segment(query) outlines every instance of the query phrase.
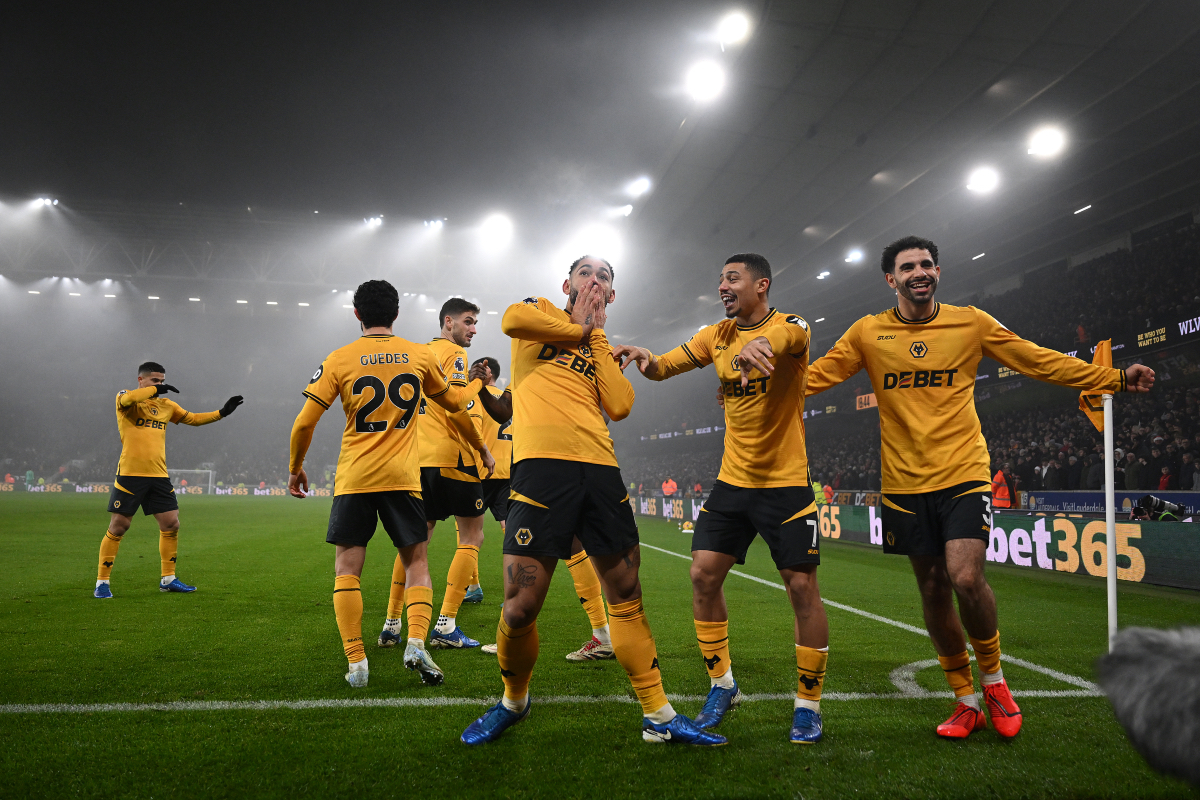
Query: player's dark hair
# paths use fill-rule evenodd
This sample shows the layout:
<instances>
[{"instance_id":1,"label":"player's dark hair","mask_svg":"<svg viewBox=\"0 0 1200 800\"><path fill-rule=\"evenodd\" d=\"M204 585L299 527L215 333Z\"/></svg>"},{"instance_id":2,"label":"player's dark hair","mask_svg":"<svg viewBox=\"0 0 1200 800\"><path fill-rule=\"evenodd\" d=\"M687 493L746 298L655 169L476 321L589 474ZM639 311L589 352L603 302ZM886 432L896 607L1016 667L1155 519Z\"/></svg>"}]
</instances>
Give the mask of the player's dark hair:
<instances>
[{"instance_id":1,"label":"player's dark hair","mask_svg":"<svg viewBox=\"0 0 1200 800\"><path fill-rule=\"evenodd\" d=\"M571 263L567 277L572 277L574 272L585 259L594 258L603 262L609 269L611 282L615 282L615 271L610 262L606 259L597 256L583 255Z\"/></svg>"},{"instance_id":2,"label":"player's dark hair","mask_svg":"<svg viewBox=\"0 0 1200 800\"><path fill-rule=\"evenodd\" d=\"M895 267L895 260L899 253L909 249L924 249L930 252L934 265L938 264L939 255L937 245L930 240L913 235L909 235L895 241L885 247L882 253L881 262L881 268L884 273L892 273Z\"/></svg>"},{"instance_id":3,"label":"player's dark hair","mask_svg":"<svg viewBox=\"0 0 1200 800\"><path fill-rule=\"evenodd\" d=\"M353 303L364 328L383 327L391 327L398 315L398 305L399 297L397 291L389 282L382 280L369 280L359 285L354 294Z\"/></svg>"},{"instance_id":4,"label":"player's dark hair","mask_svg":"<svg viewBox=\"0 0 1200 800\"><path fill-rule=\"evenodd\" d=\"M724 264L739 263L744 264L754 280L766 278L770 281L772 277L771 267L767 259L761 255L754 253L741 253L730 256ZM768 283L768 295L770 285Z\"/></svg>"},{"instance_id":5,"label":"player's dark hair","mask_svg":"<svg viewBox=\"0 0 1200 800\"><path fill-rule=\"evenodd\" d=\"M480 363L486 363L492 375L493 379L498 379L500 376L500 365L497 359L489 356L477 359L471 366L474 366Z\"/></svg>"},{"instance_id":6,"label":"player's dark hair","mask_svg":"<svg viewBox=\"0 0 1200 800\"><path fill-rule=\"evenodd\" d=\"M138 369L138 376L146 376L156 372L165 374L165 368L159 363L151 361L148 361L141 364Z\"/></svg>"},{"instance_id":7,"label":"player's dark hair","mask_svg":"<svg viewBox=\"0 0 1200 800\"><path fill-rule=\"evenodd\" d=\"M449 316L455 317L468 312L478 315L481 309L476 305L460 297L452 297L445 302L442 306L439 313L439 330L444 326L446 317Z\"/></svg>"}]
</instances>

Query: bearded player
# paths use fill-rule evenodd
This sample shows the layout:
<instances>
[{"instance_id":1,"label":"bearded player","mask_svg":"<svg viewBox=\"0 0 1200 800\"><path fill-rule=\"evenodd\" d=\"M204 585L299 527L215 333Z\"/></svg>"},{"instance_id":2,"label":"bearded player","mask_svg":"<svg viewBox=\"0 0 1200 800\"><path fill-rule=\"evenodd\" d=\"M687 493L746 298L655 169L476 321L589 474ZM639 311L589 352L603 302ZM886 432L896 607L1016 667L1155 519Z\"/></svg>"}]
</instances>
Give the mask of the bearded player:
<instances>
[{"instance_id":1,"label":"bearded player","mask_svg":"<svg viewBox=\"0 0 1200 800\"><path fill-rule=\"evenodd\" d=\"M108 507L110 521L100 547L98 573L93 596L98 599L112 599L110 578L121 541L140 506L145 516L154 515L160 531L159 545L161 566L160 592L192 593L196 589L176 578L179 522L178 502L167 471L165 440L167 422L195 426L207 425L231 414L244 401L240 395L231 397L219 411L191 414L165 395L180 390L165 382L165 368L160 364L148 361L138 366L137 389L118 392L115 407L122 449Z\"/></svg>"},{"instance_id":2,"label":"bearded player","mask_svg":"<svg viewBox=\"0 0 1200 800\"><path fill-rule=\"evenodd\" d=\"M354 294L354 311L361 324L362 337L330 354L312 377L303 395L308 399L295 421L291 437L289 489L292 496L304 499L309 485L302 463L321 415L339 398L346 416L326 541L336 546L333 606L349 669L345 679L355 688L367 686L369 670L362 639L361 576L367 545L380 521L395 546L407 578L406 600L409 629L403 664L418 673L425 685L441 685L445 676L424 649L431 616L433 595L427 560L428 531L417 456L418 410L429 400L452 414L462 411L481 387L479 382L457 386L447 382L430 347L392 335L392 326L398 314L398 294L389 282L374 279L361 284Z\"/></svg>"},{"instance_id":3,"label":"bearded player","mask_svg":"<svg viewBox=\"0 0 1200 800\"><path fill-rule=\"evenodd\" d=\"M696 522L692 542L692 578L695 630L712 687L696 723L705 728L715 727L742 698L731 668L728 612L723 591L723 582L735 563L741 565L756 534L762 536L783 579L794 612L795 657L799 679L789 740L796 744L813 744L823 737L820 701L828 655L828 624L815 575L820 562L817 508L809 480L802 415L809 356L809 327L801 317L779 313L767 303L772 272L764 256L748 253L729 256L719 275L719 293L728 319L702 329L689 341L660 357L633 345L613 348L623 368L635 362L646 377L659 381L714 363L722 385L726 430L722 463L718 478Z\"/></svg>"},{"instance_id":4,"label":"bearded player","mask_svg":"<svg viewBox=\"0 0 1200 800\"><path fill-rule=\"evenodd\" d=\"M562 310L546 299L531 297L506 309L501 329L512 338L512 381L500 398L480 397L494 419L513 418L514 447L509 508L504 545L505 598L497 635L497 652L504 688L503 699L464 730L461 741L473 745L494 741L508 728L526 717L531 707L529 686L538 653L537 620L558 560L569 558L575 538L586 548L608 598L611 639L616 657L626 671L643 710L642 737L649 742L723 745L726 739L701 729L674 711L664 692L654 640L642 606L638 532L603 415L619 422L629 414L635 396L631 385L618 368L604 330L607 304L614 300L612 266L600 258L583 257L572 264L562 288L569 301Z\"/></svg>"},{"instance_id":5,"label":"bearded player","mask_svg":"<svg viewBox=\"0 0 1200 800\"><path fill-rule=\"evenodd\" d=\"M1002 738L1017 736L1023 717L1006 683L1002 669L996 600L984 573L986 547L993 527L989 456L974 404L974 386L979 362L984 355L1013 370L1047 382L1084 390L1147 392L1154 385L1154 371L1136 364L1124 371L1093 365L1023 340L980 309L940 304L933 299L941 276L936 243L909 235L890 244L882 252L881 265L886 283L896 296L896 307L856 321L827 354L810 365L808 395L820 393L866 368L878 402L880 415L884 552L909 556L918 583L926 626L957 703L953 713L936 731L943 738L963 738L986 727L988 716ZM987 715L979 708L963 628L976 654Z\"/></svg>"}]
</instances>

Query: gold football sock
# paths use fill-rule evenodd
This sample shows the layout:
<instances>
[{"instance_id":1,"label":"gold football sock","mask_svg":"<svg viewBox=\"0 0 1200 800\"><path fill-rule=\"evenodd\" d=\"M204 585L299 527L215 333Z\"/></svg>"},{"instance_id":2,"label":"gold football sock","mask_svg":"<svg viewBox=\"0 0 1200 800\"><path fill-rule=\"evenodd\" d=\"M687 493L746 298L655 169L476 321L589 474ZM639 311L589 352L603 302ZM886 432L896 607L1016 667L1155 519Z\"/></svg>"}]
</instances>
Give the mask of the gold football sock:
<instances>
[{"instance_id":1,"label":"gold football sock","mask_svg":"<svg viewBox=\"0 0 1200 800\"><path fill-rule=\"evenodd\" d=\"M572 577L577 595L591 623L593 630L599 630L608 625L608 620L604 607L600 582L586 552L581 550L579 553L567 560L567 566Z\"/></svg>"},{"instance_id":2,"label":"gold football sock","mask_svg":"<svg viewBox=\"0 0 1200 800\"><path fill-rule=\"evenodd\" d=\"M406 573L401 557L398 553L394 562L387 614L387 619L400 619L404 610Z\"/></svg>"},{"instance_id":3,"label":"gold football sock","mask_svg":"<svg viewBox=\"0 0 1200 800\"><path fill-rule=\"evenodd\" d=\"M728 621L708 621L694 620L697 638L702 657L711 680L715 682L727 674L731 668L731 664L729 652Z\"/></svg>"},{"instance_id":4,"label":"gold football sock","mask_svg":"<svg viewBox=\"0 0 1200 800\"><path fill-rule=\"evenodd\" d=\"M447 575L447 586L440 612L440 616L450 620L455 618L460 607L472 574L477 567L479 547L472 545L458 545Z\"/></svg>"},{"instance_id":5,"label":"gold football sock","mask_svg":"<svg viewBox=\"0 0 1200 800\"><path fill-rule=\"evenodd\" d=\"M432 615L432 605L433 593L431 587L421 586L414 586L407 589L405 593L405 598L407 602L407 616L409 628L408 639L425 640L427 636Z\"/></svg>"},{"instance_id":6,"label":"gold football sock","mask_svg":"<svg viewBox=\"0 0 1200 800\"><path fill-rule=\"evenodd\" d=\"M640 599L609 606L610 632L615 656L625 670L646 716L655 715L669 705L662 683L654 639Z\"/></svg>"},{"instance_id":7,"label":"gold football sock","mask_svg":"<svg viewBox=\"0 0 1200 800\"><path fill-rule=\"evenodd\" d=\"M178 531L160 531L159 547L161 563L162 577L167 577L175 574L175 568L177 559L178 541Z\"/></svg>"},{"instance_id":8,"label":"gold football sock","mask_svg":"<svg viewBox=\"0 0 1200 800\"><path fill-rule=\"evenodd\" d=\"M478 559L477 557L467 586L470 587L479 585ZM459 546L462 545L460 532L458 524L456 519L455 523L456 535L456 541Z\"/></svg>"},{"instance_id":9,"label":"gold football sock","mask_svg":"<svg viewBox=\"0 0 1200 800\"><path fill-rule=\"evenodd\" d=\"M360 662L366 658L361 633L361 625L363 608L359 577L351 575L335 576L335 587L333 595L333 603L336 619L346 656L350 663Z\"/></svg>"},{"instance_id":10,"label":"gold football sock","mask_svg":"<svg viewBox=\"0 0 1200 800\"><path fill-rule=\"evenodd\" d=\"M102 540L99 552L98 580L109 580L123 534L117 535L107 530Z\"/></svg>"},{"instance_id":11,"label":"gold football sock","mask_svg":"<svg viewBox=\"0 0 1200 800\"><path fill-rule=\"evenodd\" d=\"M819 649L796 645L796 659L798 676L797 707L808 707L819 711L819 707L828 658L828 648Z\"/></svg>"},{"instance_id":12,"label":"gold football sock","mask_svg":"<svg viewBox=\"0 0 1200 800\"><path fill-rule=\"evenodd\" d=\"M998 630L991 638L984 640L979 640L973 637L969 637L976 656L976 660L981 676L981 682L985 684L998 683L1003 680L1003 675L1000 662L1000 635Z\"/></svg>"},{"instance_id":13,"label":"gold football sock","mask_svg":"<svg viewBox=\"0 0 1200 800\"><path fill-rule=\"evenodd\" d=\"M539 650L539 640L536 622L521 628L510 628L501 616L497 633L497 654L502 677L505 687L504 695L505 705L518 712L524 708L533 669L537 659Z\"/></svg>"},{"instance_id":14,"label":"gold football sock","mask_svg":"<svg viewBox=\"0 0 1200 800\"><path fill-rule=\"evenodd\" d=\"M968 696L974 698L973 678L970 663L969 653L965 650L959 654L948 657L939 656L938 660L945 673L948 682L953 691L956 698L961 700Z\"/></svg>"}]
</instances>

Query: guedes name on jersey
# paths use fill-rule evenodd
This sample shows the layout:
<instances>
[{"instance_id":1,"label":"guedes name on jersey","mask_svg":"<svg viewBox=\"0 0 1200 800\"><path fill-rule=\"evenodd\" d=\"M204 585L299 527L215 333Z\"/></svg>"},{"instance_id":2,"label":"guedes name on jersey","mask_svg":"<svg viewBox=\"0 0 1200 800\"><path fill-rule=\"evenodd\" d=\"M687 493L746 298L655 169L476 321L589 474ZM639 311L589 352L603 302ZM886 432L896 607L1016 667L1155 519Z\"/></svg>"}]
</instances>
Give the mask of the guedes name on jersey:
<instances>
[{"instance_id":1,"label":"guedes name on jersey","mask_svg":"<svg viewBox=\"0 0 1200 800\"><path fill-rule=\"evenodd\" d=\"M409 364L409 357L408 353L381 353L377 354L364 355L360 357L360 364L364 366L378 364Z\"/></svg>"}]
</instances>

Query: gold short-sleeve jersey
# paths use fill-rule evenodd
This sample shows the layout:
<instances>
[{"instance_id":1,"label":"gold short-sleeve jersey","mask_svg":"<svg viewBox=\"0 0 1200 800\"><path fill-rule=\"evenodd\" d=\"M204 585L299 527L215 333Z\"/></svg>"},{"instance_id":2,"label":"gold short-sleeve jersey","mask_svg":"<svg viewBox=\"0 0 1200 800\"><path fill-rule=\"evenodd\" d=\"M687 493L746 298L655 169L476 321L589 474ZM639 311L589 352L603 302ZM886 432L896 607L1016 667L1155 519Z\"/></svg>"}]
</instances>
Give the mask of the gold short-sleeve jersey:
<instances>
[{"instance_id":1,"label":"gold short-sleeve jersey","mask_svg":"<svg viewBox=\"0 0 1200 800\"><path fill-rule=\"evenodd\" d=\"M866 368L880 409L882 491L900 494L931 492L969 481L990 483L990 460L973 399L978 365L985 355L1008 368L1043 381L1081 389L1125 390L1125 372L1097 366L1023 340L978 308L936 304L933 316L925 321L907 321L895 308L857 320L827 354L811 364L807 392L816 395Z\"/></svg>"},{"instance_id":2,"label":"gold short-sleeve jersey","mask_svg":"<svg viewBox=\"0 0 1200 800\"><path fill-rule=\"evenodd\" d=\"M168 477L165 454L166 423L180 423L196 426L208 424L220 420L220 412L190 413L171 400L155 396L157 390L153 385L134 390L122 391L116 396L115 407L122 448L116 475L131 476Z\"/></svg>"},{"instance_id":3,"label":"gold short-sleeve jersey","mask_svg":"<svg viewBox=\"0 0 1200 800\"><path fill-rule=\"evenodd\" d=\"M686 343L657 358L659 367L653 379L660 380L714 363L723 388L726 427L723 459L718 479L731 485L750 489L809 485L803 414L809 355L809 327L800 316L784 314L772 308L764 319L752 326L743 327L730 318L702 329ZM747 343L761 335L770 342L775 370L769 377L755 371L744 389L741 384L742 373L735 359Z\"/></svg>"},{"instance_id":4,"label":"gold short-sleeve jersey","mask_svg":"<svg viewBox=\"0 0 1200 800\"><path fill-rule=\"evenodd\" d=\"M339 397L346 417L336 475L335 495L387 491L420 491L420 465L418 457L418 412L425 399L445 396L450 390L430 347L391 335L365 335L330 354L314 374L303 394L326 410ZM300 469L293 452L293 472ZM466 391L480 388L475 381Z\"/></svg>"},{"instance_id":5,"label":"gold short-sleeve jersey","mask_svg":"<svg viewBox=\"0 0 1200 800\"><path fill-rule=\"evenodd\" d=\"M454 468L476 463L476 449L483 443L478 438L477 430L466 412L458 412L458 420L453 419L450 413L435 404L423 403L419 412L418 434L420 445L420 466L426 467ZM439 337L429 342L427 346L432 353L444 377L451 386L467 386L467 358L464 349L450 340Z\"/></svg>"},{"instance_id":6,"label":"gold short-sleeve jersey","mask_svg":"<svg viewBox=\"0 0 1200 800\"><path fill-rule=\"evenodd\" d=\"M502 331L512 338L511 385L504 390L513 393L512 443L514 464L528 458L548 458L617 466L614 448L603 414L616 421L628 416L634 400L634 390L613 358L611 345L603 331L592 331L587 342L582 342L582 326L571 322L569 314L545 298L530 298L509 307L502 318Z\"/></svg>"},{"instance_id":7,"label":"gold short-sleeve jersey","mask_svg":"<svg viewBox=\"0 0 1200 800\"><path fill-rule=\"evenodd\" d=\"M507 480L510 478L510 469L512 461L512 450L511 419L502 424L496 422L477 401L473 407L469 407L468 411L476 422L482 439L490 451L495 461L495 471L491 478ZM502 395L504 391L493 385L488 385L483 388L495 397ZM481 461L477 456L476 465L481 478L486 474Z\"/></svg>"}]
</instances>

